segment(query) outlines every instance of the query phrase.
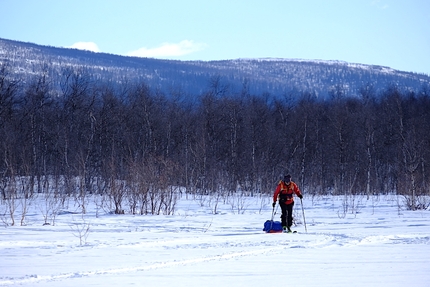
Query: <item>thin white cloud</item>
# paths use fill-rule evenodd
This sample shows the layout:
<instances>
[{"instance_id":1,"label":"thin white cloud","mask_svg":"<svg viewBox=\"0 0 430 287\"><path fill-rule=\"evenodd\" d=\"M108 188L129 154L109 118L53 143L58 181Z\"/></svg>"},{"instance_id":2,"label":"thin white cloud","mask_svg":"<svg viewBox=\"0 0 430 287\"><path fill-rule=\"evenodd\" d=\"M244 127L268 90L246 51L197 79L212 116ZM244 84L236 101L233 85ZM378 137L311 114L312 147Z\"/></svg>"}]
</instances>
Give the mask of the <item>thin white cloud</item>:
<instances>
[{"instance_id":1,"label":"thin white cloud","mask_svg":"<svg viewBox=\"0 0 430 287\"><path fill-rule=\"evenodd\" d=\"M177 57L182 56L203 50L208 46L203 43L196 43L191 40L184 40L178 43L164 43L157 47L151 48L143 47L137 50L127 53L128 56L145 57L158 58L162 58Z\"/></svg>"},{"instance_id":2,"label":"thin white cloud","mask_svg":"<svg viewBox=\"0 0 430 287\"><path fill-rule=\"evenodd\" d=\"M94 52L100 52L100 50L97 45L93 42L76 42L78 43L74 43L71 47L70 45L69 48L73 48L82 50L86 50Z\"/></svg>"},{"instance_id":3,"label":"thin white cloud","mask_svg":"<svg viewBox=\"0 0 430 287\"><path fill-rule=\"evenodd\" d=\"M380 3L382 2L379 0L375 0L371 2L372 7L373 6L377 6L376 7L382 10L388 9L389 7L389 5L387 4Z\"/></svg>"}]
</instances>

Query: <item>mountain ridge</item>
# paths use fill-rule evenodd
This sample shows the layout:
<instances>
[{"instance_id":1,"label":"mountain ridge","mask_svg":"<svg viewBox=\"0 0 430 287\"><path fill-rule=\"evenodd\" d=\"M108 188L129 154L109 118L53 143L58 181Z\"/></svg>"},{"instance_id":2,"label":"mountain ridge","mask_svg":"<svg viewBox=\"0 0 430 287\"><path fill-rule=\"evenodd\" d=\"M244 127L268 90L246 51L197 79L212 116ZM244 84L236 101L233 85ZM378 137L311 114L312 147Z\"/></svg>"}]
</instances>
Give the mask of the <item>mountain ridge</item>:
<instances>
[{"instance_id":1,"label":"mountain ridge","mask_svg":"<svg viewBox=\"0 0 430 287\"><path fill-rule=\"evenodd\" d=\"M110 81L118 83L126 79L131 82L142 81L151 87L165 93L171 93L175 91L194 95L203 93L209 89L213 79L217 77L226 88L233 94L240 93L247 86L247 92L255 94L269 93L276 95L282 95L294 92L311 93L323 98L335 90L341 90L345 95L358 95L361 88L371 86L376 94L390 86L415 92L430 84L430 76L420 73L401 71L384 66L353 63L337 60L322 60L279 58L245 58L222 60L189 60L185 61L123 56L114 54L40 45L32 43L4 39L0 38L0 64L8 64L13 68L12 76L26 80L45 69L51 69L51 77L54 82L58 81L64 69L69 68L77 69L85 68L87 72L99 80Z\"/></svg>"}]
</instances>

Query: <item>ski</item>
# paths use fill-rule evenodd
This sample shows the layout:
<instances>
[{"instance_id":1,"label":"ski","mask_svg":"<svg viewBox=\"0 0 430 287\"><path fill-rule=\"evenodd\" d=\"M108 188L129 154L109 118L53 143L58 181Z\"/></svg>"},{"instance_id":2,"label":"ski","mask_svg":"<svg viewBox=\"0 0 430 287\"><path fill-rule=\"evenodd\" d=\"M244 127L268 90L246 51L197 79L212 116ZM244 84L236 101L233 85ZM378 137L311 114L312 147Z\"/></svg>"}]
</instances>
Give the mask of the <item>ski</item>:
<instances>
[{"instance_id":1,"label":"ski","mask_svg":"<svg viewBox=\"0 0 430 287\"><path fill-rule=\"evenodd\" d=\"M295 233L299 233L296 231L283 231L283 233L293 233L294 234Z\"/></svg>"}]
</instances>

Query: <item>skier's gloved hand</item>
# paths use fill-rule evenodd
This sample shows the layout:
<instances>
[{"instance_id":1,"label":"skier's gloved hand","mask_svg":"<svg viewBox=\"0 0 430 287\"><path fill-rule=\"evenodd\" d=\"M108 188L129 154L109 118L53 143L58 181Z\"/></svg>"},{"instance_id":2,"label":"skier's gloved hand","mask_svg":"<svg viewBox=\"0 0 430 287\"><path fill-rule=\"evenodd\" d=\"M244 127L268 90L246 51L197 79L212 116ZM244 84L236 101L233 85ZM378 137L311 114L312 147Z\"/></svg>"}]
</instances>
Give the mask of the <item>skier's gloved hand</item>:
<instances>
[{"instance_id":1,"label":"skier's gloved hand","mask_svg":"<svg viewBox=\"0 0 430 287\"><path fill-rule=\"evenodd\" d=\"M303 198L303 195L299 194L301 195L297 196L301 199Z\"/></svg>"},{"instance_id":2,"label":"skier's gloved hand","mask_svg":"<svg viewBox=\"0 0 430 287\"><path fill-rule=\"evenodd\" d=\"M273 202L272 207L274 208L276 206L276 202Z\"/></svg>"}]
</instances>

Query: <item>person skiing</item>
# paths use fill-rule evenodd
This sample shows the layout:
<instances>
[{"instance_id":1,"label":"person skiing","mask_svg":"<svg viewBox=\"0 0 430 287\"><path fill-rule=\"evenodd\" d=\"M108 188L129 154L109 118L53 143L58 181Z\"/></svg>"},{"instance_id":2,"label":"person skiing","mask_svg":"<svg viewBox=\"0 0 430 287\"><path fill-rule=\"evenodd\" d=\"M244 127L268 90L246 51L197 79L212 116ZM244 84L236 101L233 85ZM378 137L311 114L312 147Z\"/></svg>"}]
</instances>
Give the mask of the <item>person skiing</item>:
<instances>
[{"instance_id":1,"label":"person skiing","mask_svg":"<svg viewBox=\"0 0 430 287\"><path fill-rule=\"evenodd\" d=\"M297 195L301 200L303 197L297 184L291 181L291 175L288 174L284 176L283 180L280 180L277 186L273 196L273 209L276 205L276 201L277 201L279 197L279 203L282 212L281 217L281 221L283 228L285 232L291 232L292 220L292 214L294 203L293 193Z\"/></svg>"}]
</instances>

